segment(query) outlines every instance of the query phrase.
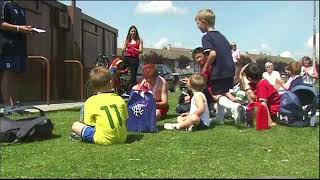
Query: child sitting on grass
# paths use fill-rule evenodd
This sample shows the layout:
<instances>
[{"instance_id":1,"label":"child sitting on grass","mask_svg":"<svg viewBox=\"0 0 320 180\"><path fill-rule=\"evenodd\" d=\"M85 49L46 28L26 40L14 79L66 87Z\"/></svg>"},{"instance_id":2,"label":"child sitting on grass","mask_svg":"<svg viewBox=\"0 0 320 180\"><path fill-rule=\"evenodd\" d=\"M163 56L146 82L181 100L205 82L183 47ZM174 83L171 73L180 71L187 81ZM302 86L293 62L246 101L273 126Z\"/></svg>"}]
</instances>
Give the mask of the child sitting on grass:
<instances>
[{"instance_id":1,"label":"child sitting on grass","mask_svg":"<svg viewBox=\"0 0 320 180\"><path fill-rule=\"evenodd\" d=\"M124 100L118 95L112 92L113 86L113 77L110 71L103 67L96 67L90 71L89 77L96 94L88 98L84 104L84 119L83 123L78 121L73 123L72 128L72 132L81 137L85 142L100 144L105 145L109 145L117 143L122 143L126 141L127 135L126 122L128 118L128 113L126 104Z\"/></svg>"},{"instance_id":2,"label":"child sitting on grass","mask_svg":"<svg viewBox=\"0 0 320 180\"><path fill-rule=\"evenodd\" d=\"M260 103L255 103L255 107L259 109L264 107L267 111L268 119L268 123L267 121L268 128L273 126L277 124L273 122L275 121L280 110L280 96L278 92L273 85L272 85L265 79L263 79L262 75L263 73L256 63L250 63L243 67L241 70L239 78L240 78L240 84L241 88L245 90L246 94L252 102L258 102Z\"/></svg>"},{"instance_id":3,"label":"child sitting on grass","mask_svg":"<svg viewBox=\"0 0 320 180\"><path fill-rule=\"evenodd\" d=\"M204 77L200 74L193 74L188 80L187 84L188 88L192 91L193 95L192 99L191 100L191 105L189 113L184 113L177 117L177 123L166 123L164 124L164 128L170 130L181 129L186 130L184 129L191 131L197 129L205 129L209 127L210 126L209 115L209 110L207 100L205 96L202 92L202 91L206 86L206 81Z\"/></svg>"},{"instance_id":4,"label":"child sitting on grass","mask_svg":"<svg viewBox=\"0 0 320 180\"><path fill-rule=\"evenodd\" d=\"M300 62L291 62L286 68L286 73L288 74L289 78L285 84L282 80L278 80L277 83L286 90L288 90L295 86L300 84L304 84L302 76L300 76L301 66Z\"/></svg>"}]
</instances>

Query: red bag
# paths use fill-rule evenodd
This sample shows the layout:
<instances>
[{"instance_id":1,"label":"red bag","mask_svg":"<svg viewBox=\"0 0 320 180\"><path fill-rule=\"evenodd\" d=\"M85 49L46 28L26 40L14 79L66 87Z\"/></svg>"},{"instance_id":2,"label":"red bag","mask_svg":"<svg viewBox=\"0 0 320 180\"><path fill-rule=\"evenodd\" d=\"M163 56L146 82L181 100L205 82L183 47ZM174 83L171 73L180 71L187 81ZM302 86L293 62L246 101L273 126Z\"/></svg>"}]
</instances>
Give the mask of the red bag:
<instances>
[{"instance_id":1,"label":"red bag","mask_svg":"<svg viewBox=\"0 0 320 180\"><path fill-rule=\"evenodd\" d=\"M263 103L260 102L253 102L247 105L246 114L246 123L249 125L253 126L253 125L255 121L256 126L256 130L261 130L268 129L270 128L268 124L268 112L269 114L267 107L261 104Z\"/></svg>"}]
</instances>

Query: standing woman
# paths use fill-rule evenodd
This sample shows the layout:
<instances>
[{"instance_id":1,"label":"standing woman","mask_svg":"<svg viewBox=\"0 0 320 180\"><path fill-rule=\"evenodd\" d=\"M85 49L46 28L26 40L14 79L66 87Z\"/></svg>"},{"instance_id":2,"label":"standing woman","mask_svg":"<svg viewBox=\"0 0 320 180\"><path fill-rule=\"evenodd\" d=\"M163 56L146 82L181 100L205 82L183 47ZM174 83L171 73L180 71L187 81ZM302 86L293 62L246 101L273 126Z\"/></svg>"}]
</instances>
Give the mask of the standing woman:
<instances>
[{"instance_id":1,"label":"standing woman","mask_svg":"<svg viewBox=\"0 0 320 180\"><path fill-rule=\"evenodd\" d=\"M131 87L137 84L136 78L139 65L139 55L142 54L143 50L143 42L139 35L137 28L133 25L129 28L126 39L124 43L123 49L124 61L127 67L129 67L130 73L131 74L130 81L130 90L131 88Z\"/></svg>"},{"instance_id":2,"label":"standing woman","mask_svg":"<svg viewBox=\"0 0 320 180\"><path fill-rule=\"evenodd\" d=\"M19 83L18 82L18 75L25 71L26 62L27 56L27 48L26 35L32 33L32 27L27 25L26 22L25 10L14 0L0 0L0 73L2 77L0 81L1 83L1 92L3 100L5 106L16 106L16 92L18 88Z\"/></svg>"}]
</instances>

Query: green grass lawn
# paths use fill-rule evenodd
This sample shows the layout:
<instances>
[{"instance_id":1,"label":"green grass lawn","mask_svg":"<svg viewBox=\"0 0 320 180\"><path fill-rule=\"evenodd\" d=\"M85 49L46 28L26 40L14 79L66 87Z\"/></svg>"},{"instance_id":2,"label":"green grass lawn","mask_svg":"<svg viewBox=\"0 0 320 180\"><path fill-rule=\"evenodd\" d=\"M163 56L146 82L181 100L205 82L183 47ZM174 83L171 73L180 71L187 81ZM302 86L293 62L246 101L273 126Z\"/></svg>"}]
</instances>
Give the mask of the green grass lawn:
<instances>
[{"instance_id":1,"label":"green grass lawn","mask_svg":"<svg viewBox=\"0 0 320 180\"><path fill-rule=\"evenodd\" d=\"M278 126L266 131L257 131L253 128L247 128L236 126L231 122L207 130L192 132L163 130L163 123L168 122L173 122L176 116L174 111L179 93L174 93L169 96L170 106L169 117L158 123L160 132L139 134L129 133L127 143L108 146L94 145L68 139L72 123L79 118L79 110L72 110L53 112L47 114L53 121L55 125L54 132L56 138L44 141L11 145L1 145L1 161L0 168L1 178L253 178L269 176L282 176L300 178L319 178L319 128L293 128Z\"/></svg>"}]
</instances>

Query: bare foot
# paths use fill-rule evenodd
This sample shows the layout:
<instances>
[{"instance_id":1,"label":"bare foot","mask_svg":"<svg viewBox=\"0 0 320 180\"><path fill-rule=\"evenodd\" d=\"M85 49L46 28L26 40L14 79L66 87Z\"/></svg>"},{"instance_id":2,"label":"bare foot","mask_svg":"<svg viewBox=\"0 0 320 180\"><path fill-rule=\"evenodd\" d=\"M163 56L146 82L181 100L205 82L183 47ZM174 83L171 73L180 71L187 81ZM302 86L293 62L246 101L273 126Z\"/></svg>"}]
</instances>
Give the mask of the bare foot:
<instances>
[{"instance_id":1,"label":"bare foot","mask_svg":"<svg viewBox=\"0 0 320 180\"><path fill-rule=\"evenodd\" d=\"M277 125L277 123L273 122L268 126L272 127Z\"/></svg>"}]
</instances>

